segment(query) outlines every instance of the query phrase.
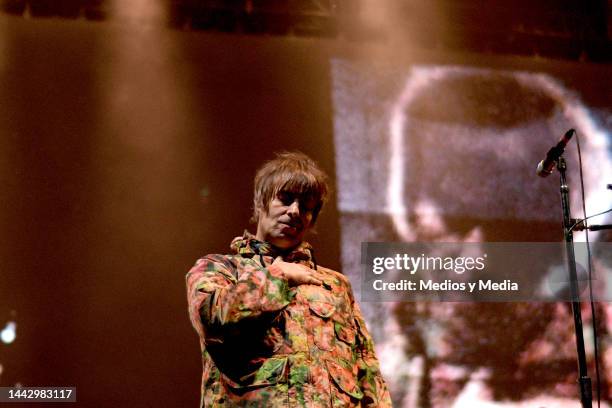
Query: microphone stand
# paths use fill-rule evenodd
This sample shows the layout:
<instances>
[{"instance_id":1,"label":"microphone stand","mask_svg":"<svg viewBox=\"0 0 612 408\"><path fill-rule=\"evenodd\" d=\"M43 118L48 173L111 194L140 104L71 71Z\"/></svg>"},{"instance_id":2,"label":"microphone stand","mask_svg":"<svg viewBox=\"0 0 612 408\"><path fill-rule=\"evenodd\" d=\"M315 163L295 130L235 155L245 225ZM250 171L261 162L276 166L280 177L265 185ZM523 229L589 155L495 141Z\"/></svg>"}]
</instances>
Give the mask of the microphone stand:
<instances>
[{"instance_id":1,"label":"microphone stand","mask_svg":"<svg viewBox=\"0 0 612 408\"><path fill-rule=\"evenodd\" d=\"M574 321L579 373L578 381L580 393L581 403L583 408L592 408L592 393L591 380L588 376L585 347L584 343L581 307L577 278L576 265L573 241L572 220L570 214L569 189L566 179L566 171L567 167L564 157L560 156L557 162L557 168L560 174L560 188L563 213L563 223L567 254L567 259L570 278L570 283L571 303Z\"/></svg>"}]
</instances>

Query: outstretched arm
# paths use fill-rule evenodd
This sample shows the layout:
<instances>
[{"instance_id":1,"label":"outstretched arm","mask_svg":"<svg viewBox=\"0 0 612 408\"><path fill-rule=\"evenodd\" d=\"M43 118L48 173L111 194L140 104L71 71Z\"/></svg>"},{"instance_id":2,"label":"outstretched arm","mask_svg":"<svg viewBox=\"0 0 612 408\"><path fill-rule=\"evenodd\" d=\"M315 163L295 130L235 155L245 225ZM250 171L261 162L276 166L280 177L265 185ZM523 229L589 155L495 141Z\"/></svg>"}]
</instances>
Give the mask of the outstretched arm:
<instances>
[{"instance_id":1,"label":"outstretched arm","mask_svg":"<svg viewBox=\"0 0 612 408\"><path fill-rule=\"evenodd\" d=\"M196 265L189 271L186 277L190 317L193 325L200 334L220 328L233 326L242 321L255 319L263 314L279 311L289 304L292 296L287 280L284 276L282 270L273 264L265 268L254 262L239 262L235 264L227 257L222 255L209 255L197 261Z\"/></svg>"},{"instance_id":2,"label":"outstretched arm","mask_svg":"<svg viewBox=\"0 0 612 408\"><path fill-rule=\"evenodd\" d=\"M252 320L267 314L280 311L290 303L295 293L290 287L304 284L313 284L320 285L322 278L319 273L303 265L285 262L279 257L271 265L264 267L254 261L245 259L232 262L228 257L221 255L209 255L199 260L186 276L190 316L194 326L199 333L206 328L211 329L229 327L245 320Z\"/></svg>"}]
</instances>

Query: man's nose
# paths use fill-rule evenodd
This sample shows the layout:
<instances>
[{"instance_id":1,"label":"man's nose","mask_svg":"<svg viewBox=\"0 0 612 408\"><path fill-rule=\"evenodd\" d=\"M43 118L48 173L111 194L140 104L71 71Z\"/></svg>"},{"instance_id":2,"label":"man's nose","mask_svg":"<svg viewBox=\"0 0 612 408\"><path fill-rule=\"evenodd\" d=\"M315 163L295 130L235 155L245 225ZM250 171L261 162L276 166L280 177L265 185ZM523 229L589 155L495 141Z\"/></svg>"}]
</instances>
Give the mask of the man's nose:
<instances>
[{"instance_id":1,"label":"man's nose","mask_svg":"<svg viewBox=\"0 0 612 408\"><path fill-rule=\"evenodd\" d=\"M299 217L300 213L299 204L299 202L296 198L289 206L287 212L290 216L295 217Z\"/></svg>"}]
</instances>

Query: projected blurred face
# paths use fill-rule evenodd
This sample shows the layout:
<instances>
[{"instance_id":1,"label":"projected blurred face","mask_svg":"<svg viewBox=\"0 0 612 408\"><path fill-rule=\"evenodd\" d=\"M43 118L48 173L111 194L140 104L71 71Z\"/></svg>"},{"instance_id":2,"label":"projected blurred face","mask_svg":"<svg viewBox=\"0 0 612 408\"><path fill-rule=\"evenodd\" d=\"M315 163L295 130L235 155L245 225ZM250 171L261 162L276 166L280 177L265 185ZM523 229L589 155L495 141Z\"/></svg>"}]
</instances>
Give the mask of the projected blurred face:
<instances>
[{"instance_id":1,"label":"projected blurred face","mask_svg":"<svg viewBox=\"0 0 612 408\"><path fill-rule=\"evenodd\" d=\"M281 190L276 195L271 201L268 206L268 210L260 209L256 238L261 241L265 241L280 249L287 249L295 247L301 243L306 232L312 227L314 211L318 204L315 199Z\"/></svg>"},{"instance_id":2,"label":"projected blurred face","mask_svg":"<svg viewBox=\"0 0 612 408\"><path fill-rule=\"evenodd\" d=\"M573 123L587 120L582 117L565 117L566 111L579 113L581 109L564 109L579 105L550 77L525 73L497 73L481 69L424 67L413 70L411 78L395 107L391 125L391 172L387 201L392 208L405 208L410 216L406 221L399 210L392 217L403 240L454 241L474 241L495 238L502 228L477 228L481 220L535 221L542 223L558 223L559 215L555 204L558 200L557 184L535 177L534 168L543 155ZM530 230L512 231L512 239L532 240ZM565 156L573 164L578 163L574 148L567 148ZM587 144L593 136L585 133Z\"/></svg>"}]
</instances>

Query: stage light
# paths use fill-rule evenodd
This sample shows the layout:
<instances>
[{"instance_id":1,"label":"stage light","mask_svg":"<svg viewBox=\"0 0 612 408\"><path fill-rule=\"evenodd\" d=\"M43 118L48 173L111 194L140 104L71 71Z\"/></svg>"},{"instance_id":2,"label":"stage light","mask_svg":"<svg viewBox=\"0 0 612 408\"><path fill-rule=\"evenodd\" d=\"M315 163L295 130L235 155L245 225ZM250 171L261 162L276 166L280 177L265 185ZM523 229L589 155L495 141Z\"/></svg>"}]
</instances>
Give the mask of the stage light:
<instances>
[{"instance_id":1,"label":"stage light","mask_svg":"<svg viewBox=\"0 0 612 408\"><path fill-rule=\"evenodd\" d=\"M16 336L16 322L11 321L6 324L6 325L4 329L0 333L0 339L3 343L8 344L12 343L15 340Z\"/></svg>"},{"instance_id":2,"label":"stage light","mask_svg":"<svg viewBox=\"0 0 612 408\"><path fill-rule=\"evenodd\" d=\"M121 20L126 20L130 22L134 22L147 24L162 25L165 23L165 14L167 10L162 0L132 0L128 1L122 0L114 0L110 2L110 10L113 16Z\"/></svg>"}]
</instances>

